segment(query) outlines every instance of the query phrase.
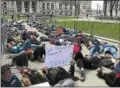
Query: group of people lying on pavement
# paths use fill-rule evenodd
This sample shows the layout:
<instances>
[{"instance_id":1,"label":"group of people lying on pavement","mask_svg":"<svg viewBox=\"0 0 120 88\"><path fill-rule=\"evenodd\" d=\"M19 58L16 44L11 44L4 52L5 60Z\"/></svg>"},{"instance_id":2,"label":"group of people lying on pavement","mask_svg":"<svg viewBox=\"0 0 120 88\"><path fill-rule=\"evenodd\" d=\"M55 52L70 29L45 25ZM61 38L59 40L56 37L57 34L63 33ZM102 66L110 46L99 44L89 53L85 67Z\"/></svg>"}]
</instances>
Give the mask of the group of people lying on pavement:
<instances>
[{"instance_id":1,"label":"group of people lying on pavement","mask_svg":"<svg viewBox=\"0 0 120 88\"><path fill-rule=\"evenodd\" d=\"M44 74L47 80L51 86L60 86L58 87L64 86L71 87L75 86L73 82L80 79L73 74L75 74L75 64L76 64L80 71L81 78L80 78L81 81L85 81L86 80L86 76L85 69L88 69L93 70L97 69L98 74L97 74L100 78L104 79L109 86L118 87L120 87L120 58L118 55L118 50L116 46L108 44L107 42L101 42L97 39L95 38L87 37L80 31L73 37L72 38L70 43L68 42L68 38L64 37L63 34L54 35L55 41L51 37L47 38L42 37L42 38L36 33L32 32L28 32L28 31L24 29L25 30L21 33L18 33L16 30L13 35L13 32L12 34L10 29L8 32L9 32L9 36L7 40L7 46L8 50L13 53L17 53L17 55L12 58L12 65L24 66L28 67L29 66L28 61L28 59L31 59L32 61L37 60L44 62L43 56L46 56L45 45L41 45L41 39L49 41L52 43L56 45L70 45L70 44L74 45L73 53L73 57L68 71L61 67L51 68L43 68L42 71ZM82 52L82 44L84 44L88 49L90 51L90 55L86 55L84 56ZM49 30L49 33L53 33L52 31L50 32ZM40 27L43 28L45 27Z\"/></svg>"}]
</instances>

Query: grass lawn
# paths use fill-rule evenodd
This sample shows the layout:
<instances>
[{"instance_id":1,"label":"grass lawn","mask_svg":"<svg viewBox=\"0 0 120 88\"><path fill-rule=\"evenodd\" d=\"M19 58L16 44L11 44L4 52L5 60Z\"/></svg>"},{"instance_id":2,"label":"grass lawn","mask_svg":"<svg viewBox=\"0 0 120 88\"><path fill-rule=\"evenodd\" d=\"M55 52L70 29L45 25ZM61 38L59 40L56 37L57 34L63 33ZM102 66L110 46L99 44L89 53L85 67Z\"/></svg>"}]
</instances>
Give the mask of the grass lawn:
<instances>
[{"instance_id":1,"label":"grass lawn","mask_svg":"<svg viewBox=\"0 0 120 88\"><path fill-rule=\"evenodd\" d=\"M86 33L91 33L89 34L93 33L95 35L108 38L113 39L119 40L120 36L120 24L116 23L107 23L95 22L81 21L56 21L56 23L53 23L57 25L66 27L74 29L74 25L77 29L77 30L81 30Z\"/></svg>"}]
</instances>

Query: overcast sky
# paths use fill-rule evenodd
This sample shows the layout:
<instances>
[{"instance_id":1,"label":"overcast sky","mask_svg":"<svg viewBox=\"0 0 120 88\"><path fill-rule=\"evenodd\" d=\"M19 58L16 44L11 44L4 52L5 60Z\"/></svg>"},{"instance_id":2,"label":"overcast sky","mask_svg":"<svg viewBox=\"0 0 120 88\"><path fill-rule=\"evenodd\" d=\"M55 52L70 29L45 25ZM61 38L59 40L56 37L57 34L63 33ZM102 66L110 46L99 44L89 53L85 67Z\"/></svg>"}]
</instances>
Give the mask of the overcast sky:
<instances>
[{"instance_id":1,"label":"overcast sky","mask_svg":"<svg viewBox=\"0 0 120 88\"><path fill-rule=\"evenodd\" d=\"M98 3L100 7L101 5L101 10L103 6L103 1L92 1L92 9L97 10L97 5Z\"/></svg>"}]
</instances>

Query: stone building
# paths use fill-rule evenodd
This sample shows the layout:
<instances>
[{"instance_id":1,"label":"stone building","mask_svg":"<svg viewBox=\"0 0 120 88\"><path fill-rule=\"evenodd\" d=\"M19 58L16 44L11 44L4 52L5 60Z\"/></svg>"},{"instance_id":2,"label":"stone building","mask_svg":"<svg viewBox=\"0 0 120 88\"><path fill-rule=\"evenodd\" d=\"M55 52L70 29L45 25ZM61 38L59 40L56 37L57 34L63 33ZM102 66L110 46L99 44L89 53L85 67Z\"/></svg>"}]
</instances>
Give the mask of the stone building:
<instances>
[{"instance_id":1,"label":"stone building","mask_svg":"<svg viewBox=\"0 0 120 88\"><path fill-rule=\"evenodd\" d=\"M30 14L43 15L47 15L52 14L57 16L61 15L68 16L68 15L70 16L79 15L77 16L82 15L91 14L91 7L92 1L88 0L90 1L74 0L2 0L2 11L4 14L5 15L21 14ZM4 9L4 13L3 11Z\"/></svg>"}]
</instances>

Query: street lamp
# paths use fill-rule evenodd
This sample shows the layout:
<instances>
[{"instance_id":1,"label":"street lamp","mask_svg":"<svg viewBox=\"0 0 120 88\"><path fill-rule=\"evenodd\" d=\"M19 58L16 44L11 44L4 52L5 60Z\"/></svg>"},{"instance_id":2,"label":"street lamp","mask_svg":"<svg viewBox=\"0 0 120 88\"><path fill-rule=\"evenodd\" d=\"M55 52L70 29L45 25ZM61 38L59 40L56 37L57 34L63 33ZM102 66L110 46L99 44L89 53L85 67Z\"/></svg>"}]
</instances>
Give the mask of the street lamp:
<instances>
[{"instance_id":1,"label":"street lamp","mask_svg":"<svg viewBox=\"0 0 120 88\"><path fill-rule=\"evenodd\" d=\"M4 10L4 6L5 2L1 2L2 8L2 15L4 19L5 17Z\"/></svg>"}]
</instances>

